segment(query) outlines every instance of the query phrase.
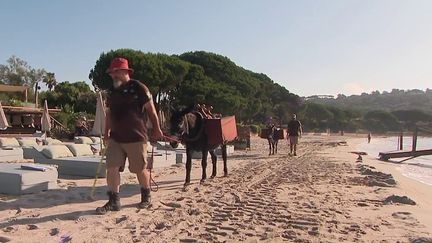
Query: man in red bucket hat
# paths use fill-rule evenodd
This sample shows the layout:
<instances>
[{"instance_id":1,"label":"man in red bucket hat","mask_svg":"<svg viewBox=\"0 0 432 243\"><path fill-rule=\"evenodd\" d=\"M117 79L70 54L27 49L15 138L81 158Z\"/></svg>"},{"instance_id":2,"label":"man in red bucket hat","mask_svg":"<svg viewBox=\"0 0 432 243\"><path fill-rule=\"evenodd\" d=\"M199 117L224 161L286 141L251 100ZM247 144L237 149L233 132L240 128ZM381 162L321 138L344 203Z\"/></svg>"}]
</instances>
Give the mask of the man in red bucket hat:
<instances>
[{"instance_id":1,"label":"man in red bucket hat","mask_svg":"<svg viewBox=\"0 0 432 243\"><path fill-rule=\"evenodd\" d=\"M105 135L105 140L107 144L106 156L107 180L109 201L103 206L96 209L97 213L101 214L105 214L110 211L117 211L121 208L119 195L120 181L120 172L124 169L126 158L128 158L130 171L136 174L141 187L141 201L138 205L139 208L145 208L149 206L151 201L150 192L150 175L147 166L147 143L148 139L146 123L148 117L152 123L153 127L152 139L156 140L163 136L159 123L157 114L150 91L144 84L137 80L131 79L130 76L134 71L129 67L128 60L124 58L114 58L111 63L107 72L111 77L113 81L113 86L108 90L107 109Z\"/></svg>"}]
</instances>

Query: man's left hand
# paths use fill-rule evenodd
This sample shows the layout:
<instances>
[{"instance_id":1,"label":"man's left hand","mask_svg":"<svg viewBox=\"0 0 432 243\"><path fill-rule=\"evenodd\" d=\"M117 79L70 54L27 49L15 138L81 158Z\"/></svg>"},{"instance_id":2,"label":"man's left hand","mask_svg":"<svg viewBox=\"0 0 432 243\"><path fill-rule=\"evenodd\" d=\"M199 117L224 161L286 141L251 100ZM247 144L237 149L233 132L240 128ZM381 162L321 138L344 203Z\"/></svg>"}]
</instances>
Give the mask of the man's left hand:
<instances>
[{"instance_id":1,"label":"man's left hand","mask_svg":"<svg viewBox=\"0 0 432 243\"><path fill-rule=\"evenodd\" d=\"M163 138L163 131L162 133L161 129L154 129L152 133L151 141L152 139L152 141L156 141L162 138Z\"/></svg>"}]
</instances>

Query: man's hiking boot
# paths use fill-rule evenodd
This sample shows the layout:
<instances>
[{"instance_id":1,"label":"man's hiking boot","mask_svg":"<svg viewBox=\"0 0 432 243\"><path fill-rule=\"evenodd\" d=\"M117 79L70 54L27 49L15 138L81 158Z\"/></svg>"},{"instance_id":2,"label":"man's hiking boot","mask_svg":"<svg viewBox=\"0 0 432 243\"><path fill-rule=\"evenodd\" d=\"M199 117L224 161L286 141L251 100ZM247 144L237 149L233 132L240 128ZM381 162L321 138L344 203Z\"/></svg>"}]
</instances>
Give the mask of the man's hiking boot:
<instances>
[{"instance_id":1,"label":"man's hiking boot","mask_svg":"<svg viewBox=\"0 0 432 243\"><path fill-rule=\"evenodd\" d=\"M151 205L151 200L150 189L148 188L141 188L141 201L138 205L138 208L142 209L147 208Z\"/></svg>"},{"instance_id":2,"label":"man's hiking boot","mask_svg":"<svg viewBox=\"0 0 432 243\"><path fill-rule=\"evenodd\" d=\"M107 193L109 197L109 200L104 206L96 208L96 212L99 214L103 215L109 212L110 211L119 211L121 207L119 193L109 191Z\"/></svg>"}]
</instances>

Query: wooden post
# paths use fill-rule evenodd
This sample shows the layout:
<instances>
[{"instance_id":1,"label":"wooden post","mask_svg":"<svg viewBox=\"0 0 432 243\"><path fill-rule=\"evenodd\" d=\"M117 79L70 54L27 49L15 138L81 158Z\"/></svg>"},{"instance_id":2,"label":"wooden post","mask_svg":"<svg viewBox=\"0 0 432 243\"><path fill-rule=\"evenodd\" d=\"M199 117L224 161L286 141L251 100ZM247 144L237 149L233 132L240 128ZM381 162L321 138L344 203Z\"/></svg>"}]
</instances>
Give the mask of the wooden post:
<instances>
[{"instance_id":1,"label":"wooden post","mask_svg":"<svg viewBox=\"0 0 432 243\"><path fill-rule=\"evenodd\" d=\"M35 89L35 108L38 108L38 82L36 82Z\"/></svg>"},{"instance_id":2,"label":"wooden post","mask_svg":"<svg viewBox=\"0 0 432 243\"><path fill-rule=\"evenodd\" d=\"M403 133L401 130L399 141L399 150L403 150Z\"/></svg>"},{"instance_id":3,"label":"wooden post","mask_svg":"<svg viewBox=\"0 0 432 243\"><path fill-rule=\"evenodd\" d=\"M400 148L400 135L398 138L398 144L396 150L399 150Z\"/></svg>"},{"instance_id":4,"label":"wooden post","mask_svg":"<svg viewBox=\"0 0 432 243\"><path fill-rule=\"evenodd\" d=\"M417 139L418 131L417 127L415 127L413 135L412 151L416 151L417 143Z\"/></svg>"}]
</instances>

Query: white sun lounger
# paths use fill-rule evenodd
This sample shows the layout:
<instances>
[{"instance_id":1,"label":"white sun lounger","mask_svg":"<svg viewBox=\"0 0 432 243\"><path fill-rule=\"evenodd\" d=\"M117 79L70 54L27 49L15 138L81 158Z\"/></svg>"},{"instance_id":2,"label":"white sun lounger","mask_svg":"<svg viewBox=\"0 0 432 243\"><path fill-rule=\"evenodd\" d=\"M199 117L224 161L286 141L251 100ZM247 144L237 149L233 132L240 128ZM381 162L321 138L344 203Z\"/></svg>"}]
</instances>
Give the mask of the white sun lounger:
<instances>
[{"instance_id":1,"label":"white sun lounger","mask_svg":"<svg viewBox=\"0 0 432 243\"><path fill-rule=\"evenodd\" d=\"M0 149L0 162L7 162L18 161L23 160L23 151L21 148L17 147L13 147L7 148L9 147L5 147Z\"/></svg>"},{"instance_id":2,"label":"white sun lounger","mask_svg":"<svg viewBox=\"0 0 432 243\"><path fill-rule=\"evenodd\" d=\"M93 153L90 148L90 145L83 145L70 144L66 145L58 145L46 146L39 152L35 153L34 159L35 163L42 164L58 165L58 171L60 175L67 175L89 177L93 177L96 175L97 171L101 158L99 155L92 155ZM100 170L99 177L106 177L106 166L104 161L102 161ZM35 148L36 151L41 148Z\"/></svg>"},{"instance_id":3,"label":"white sun lounger","mask_svg":"<svg viewBox=\"0 0 432 243\"><path fill-rule=\"evenodd\" d=\"M100 162L100 156L82 156L78 157L68 157L51 159L49 158L40 158L42 157L35 158L35 163L41 164L56 165L58 166L58 173L61 175L82 176L85 177L93 177L96 175L98 166ZM99 177L106 177L106 166L105 162L102 162L100 170Z\"/></svg>"},{"instance_id":4,"label":"white sun lounger","mask_svg":"<svg viewBox=\"0 0 432 243\"><path fill-rule=\"evenodd\" d=\"M35 193L46 190L55 189L57 188L58 173L56 168L52 166L46 166L34 168L34 164L30 163L0 163L0 193L17 195L31 193ZM37 171L41 169L46 171ZM30 169L24 169L25 167Z\"/></svg>"}]
</instances>

